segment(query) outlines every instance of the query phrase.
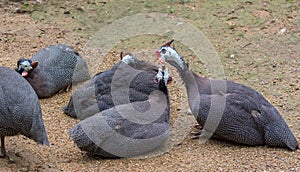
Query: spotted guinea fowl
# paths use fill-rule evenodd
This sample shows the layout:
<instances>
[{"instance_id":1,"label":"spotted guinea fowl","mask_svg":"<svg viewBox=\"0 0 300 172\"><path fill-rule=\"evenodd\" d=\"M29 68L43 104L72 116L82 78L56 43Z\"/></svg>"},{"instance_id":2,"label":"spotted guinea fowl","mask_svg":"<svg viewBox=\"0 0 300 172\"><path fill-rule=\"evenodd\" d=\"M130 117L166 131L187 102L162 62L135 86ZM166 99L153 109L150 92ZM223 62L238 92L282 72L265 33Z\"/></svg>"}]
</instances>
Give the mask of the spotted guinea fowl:
<instances>
[{"instance_id":1,"label":"spotted guinea fowl","mask_svg":"<svg viewBox=\"0 0 300 172\"><path fill-rule=\"evenodd\" d=\"M6 156L5 144L4 140L5 136L12 136L20 134L24 135L40 144L49 145L47 136L45 128L43 123L41 110L40 105L38 98L36 94L28 82L21 76L13 70L9 69L5 67L0 67L0 126L1 150L1 158Z\"/></svg>"},{"instance_id":2,"label":"spotted guinea fowl","mask_svg":"<svg viewBox=\"0 0 300 172\"><path fill-rule=\"evenodd\" d=\"M298 142L282 117L275 107L270 103L259 93L250 87L229 81L223 80L216 80L202 77L189 70L187 65L181 57L170 45L174 41L172 40L161 47L156 53L159 59L163 62L167 62L176 68L181 76L185 85L187 92L189 105L198 123L205 128L201 131L201 135L205 136L205 133L211 133L214 137L248 145L265 145L277 147L286 147L292 150L298 149ZM219 122L217 121L212 121L212 125L216 125L215 131L209 131L213 129L211 125L205 123L209 115L215 116L219 114L221 115L219 124L213 122Z\"/></svg>"},{"instance_id":3,"label":"spotted guinea fowl","mask_svg":"<svg viewBox=\"0 0 300 172\"><path fill-rule=\"evenodd\" d=\"M36 92L39 98L47 98L51 96L60 90L65 88L73 83L74 84L84 81L90 78L85 60L71 47L66 45L59 44L46 47L40 50L30 59L23 58L18 61L16 71L26 78Z\"/></svg>"},{"instance_id":4,"label":"spotted guinea fowl","mask_svg":"<svg viewBox=\"0 0 300 172\"><path fill-rule=\"evenodd\" d=\"M130 54L123 56L121 53L121 60L110 69L103 72L97 74L90 80L75 91L69 101L68 105L63 108L64 113L72 117L82 119L93 115L96 113L120 104L126 104L130 102L147 100L150 93L155 90L158 90L158 85L154 83L153 79L157 73L157 67L147 62L138 60L137 58ZM123 82L117 82L121 80Z\"/></svg>"},{"instance_id":5,"label":"spotted guinea fowl","mask_svg":"<svg viewBox=\"0 0 300 172\"><path fill-rule=\"evenodd\" d=\"M168 137L169 133L169 129L170 107L167 87L166 86L170 79L169 75L166 69L163 66L158 72L156 76L156 81L158 85L159 89L152 92L147 100L143 101L138 101L126 104L119 105L103 111L96 114L83 120L74 126L69 132L70 136L78 147L83 151L85 151L91 156L99 156L103 158L112 158L131 157L147 153L152 151L164 144Z\"/></svg>"}]
</instances>

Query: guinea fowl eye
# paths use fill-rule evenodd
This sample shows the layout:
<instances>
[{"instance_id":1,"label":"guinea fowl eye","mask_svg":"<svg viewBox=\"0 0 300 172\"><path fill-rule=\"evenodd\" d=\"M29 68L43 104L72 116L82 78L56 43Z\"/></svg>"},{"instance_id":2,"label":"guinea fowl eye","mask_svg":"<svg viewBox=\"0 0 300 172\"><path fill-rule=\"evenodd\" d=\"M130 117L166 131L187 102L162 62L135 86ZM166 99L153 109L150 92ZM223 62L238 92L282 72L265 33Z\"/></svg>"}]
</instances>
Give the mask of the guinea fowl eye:
<instances>
[{"instance_id":1,"label":"guinea fowl eye","mask_svg":"<svg viewBox=\"0 0 300 172\"><path fill-rule=\"evenodd\" d=\"M164 55L166 53L166 49L162 49L161 51Z\"/></svg>"}]
</instances>

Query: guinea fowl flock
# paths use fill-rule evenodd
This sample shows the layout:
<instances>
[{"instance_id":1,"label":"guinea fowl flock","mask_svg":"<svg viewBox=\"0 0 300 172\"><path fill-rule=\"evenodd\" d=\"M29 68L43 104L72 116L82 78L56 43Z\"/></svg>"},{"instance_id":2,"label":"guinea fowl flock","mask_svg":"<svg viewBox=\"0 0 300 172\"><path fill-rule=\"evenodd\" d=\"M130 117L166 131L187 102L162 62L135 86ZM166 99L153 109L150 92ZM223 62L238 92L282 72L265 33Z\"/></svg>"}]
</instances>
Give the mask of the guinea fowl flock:
<instances>
[{"instance_id":1,"label":"guinea fowl flock","mask_svg":"<svg viewBox=\"0 0 300 172\"><path fill-rule=\"evenodd\" d=\"M22 58L17 63L17 69L13 70L5 67L0 67L0 119L1 157L7 157L4 140L5 137L21 134L41 144L49 145L46 131L42 118L42 112L38 98L47 98L71 85L86 81L72 95L67 105L62 108L63 112L69 116L81 120L68 132L71 138L80 150L84 151L91 156L98 156L104 158L114 158L131 157L151 152L163 145L169 136L170 122L170 104L167 86L172 80L167 68L164 64L166 62L177 69L185 85L188 97L189 106L196 120L203 129L196 135L200 138L211 137L223 140L227 140L246 145L266 145L274 147L284 147L295 151L298 147L298 142L277 109L258 92L248 86L225 80L216 80L202 77L189 70L187 65L177 51L171 47L172 40L164 45L156 51L157 58L162 62L161 68L151 63L139 60L131 54L121 54L121 60L110 69L99 73L90 78L86 62L72 47L60 44L46 47L40 50L30 59ZM215 121L211 121L210 116L215 116Z\"/></svg>"}]
</instances>

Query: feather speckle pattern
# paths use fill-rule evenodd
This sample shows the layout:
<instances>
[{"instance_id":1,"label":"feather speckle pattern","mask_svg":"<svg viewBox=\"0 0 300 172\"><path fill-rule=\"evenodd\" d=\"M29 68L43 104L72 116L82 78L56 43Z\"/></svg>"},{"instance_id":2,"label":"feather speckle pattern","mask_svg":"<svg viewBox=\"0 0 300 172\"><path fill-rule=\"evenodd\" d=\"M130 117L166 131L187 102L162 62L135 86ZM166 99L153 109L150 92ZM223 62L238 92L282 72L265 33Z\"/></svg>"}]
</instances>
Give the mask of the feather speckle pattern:
<instances>
[{"instance_id":1,"label":"feather speckle pattern","mask_svg":"<svg viewBox=\"0 0 300 172\"><path fill-rule=\"evenodd\" d=\"M156 83L158 89L151 92L145 100L134 100L136 101L116 105L108 103L111 107L104 105L104 109L96 113L90 115L84 118L70 130L69 134L76 144L82 151L86 151L91 156L99 156L103 158L111 158L132 157L150 152L164 144L169 135L170 106L168 92L166 85L165 77L163 77L158 79L158 83ZM142 87L129 93L138 97L140 94L144 94L142 89L146 89L148 91L147 87ZM138 81L143 82L145 74L141 72L142 76L136 75L140 80L136 79L130 84L138 85ZM113 78L126 84L126 79L122 78ZM128 69L128 64L119 64L122 65L126 65L126 69L122 69L122 73ZM125 73L125 76L131 76L135 73ZM152 79L148 78L152 83L157 75L154 75ZM103 102L99 101L97 105L103 106ZM161 71L157 71L163 75ZM122 87L118 87L118 89L122 89ZM169 74L166 71L165 74Z\"/></svg>"},{"instance_id":2,"label":"feather speckle pattern","mask_svg":"<svg viewBox=\"0 0 300 172\"><path fill-rule=\"evenodd\" d=\"M68 105L64 106L63 109L64 113L72 117L82 119L91 116L96 113L112 107L116 105L138 101L142 101L147 100L151 92L159 89L157 84L153 81L158 71L158 67L146 62L135 59L135 63L128 64L121 60L110 69L97 74L91 79L85 83L75 91L69 101Z\"/></svg>"},{"instance_id":3,"label":"feather speckle pattern","mask_svg":"<svg viewBox=\"0 0 300 172\"><path fill-rule=\"evenodd\" d=\"M36 94L30 85L23 77L13 70L4 67L0 67L0 126L1 152L5 157L4 140L4 136L13 136L18 134L22 134L35 141L39 144L49 145L48 139L42 118L42 114L40 104L38 98Z\"/></svg>"},{"instance_id":4,"label":"feather speckle pattern","mask_svg":"<svg viewBox=\"0 0 300 172\"><path fill-rule=\"evenodd\" d=\"M87 65L85 61L72 47L61 44L46 47L40 50L29 60L33 62L38 62L37 67L32 70L28 72L28 76L25 77L32 86L36 92L39 98L47 98L51 96L60 90L61 90L72 84L82 82L90 78L88 71Z\"/></svg>"},{"instance_id":5,"label":"feather speckle pattern","mask_svg":"<svg viewBox=\"0 0 300 172\"><path fill-rule=\"evenodd\" d=\"M208 138L212 136L219 139L228 140L239 143L252 146L259 145L265 145L277 147L285 147L291 150L295 150L299 147L296 139L292 132L278 111L262 94L247 86L233 82L224 80L216 80L202 77L189 70L182 58L174 49L169 46L162 46L156 53L157 57L169 63L176 68L184 82L186 87L190 108L198 123L203 127L203 131L199 137Z\"/></svg>"}]
</instances>

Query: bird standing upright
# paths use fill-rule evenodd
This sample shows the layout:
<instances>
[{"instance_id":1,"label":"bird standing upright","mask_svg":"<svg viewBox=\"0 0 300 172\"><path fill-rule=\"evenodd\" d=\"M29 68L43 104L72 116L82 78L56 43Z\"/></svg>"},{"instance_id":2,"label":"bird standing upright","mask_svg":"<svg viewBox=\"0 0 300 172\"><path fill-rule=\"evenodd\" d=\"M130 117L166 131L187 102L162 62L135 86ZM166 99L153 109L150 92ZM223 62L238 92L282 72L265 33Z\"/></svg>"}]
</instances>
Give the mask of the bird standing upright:
<instances>
[{"instance_id":1,"label":"bird standing upright","mask_svg":"<svg viewBox=\"0 0 300 172\"><path fill-rule=\"evenodd\" d=\"M13 136L19 134L25 135L27 137L35 141L39 144L49 145L48 139L42 118L42 113L38 97L30 85L23 77L13 70L4 67L0 67L0 127L1 149L1 157L5 157L7 155L6 153L4 140L5 136Z\"/></svg>"}]
</instances>

